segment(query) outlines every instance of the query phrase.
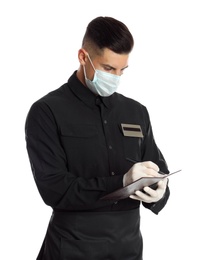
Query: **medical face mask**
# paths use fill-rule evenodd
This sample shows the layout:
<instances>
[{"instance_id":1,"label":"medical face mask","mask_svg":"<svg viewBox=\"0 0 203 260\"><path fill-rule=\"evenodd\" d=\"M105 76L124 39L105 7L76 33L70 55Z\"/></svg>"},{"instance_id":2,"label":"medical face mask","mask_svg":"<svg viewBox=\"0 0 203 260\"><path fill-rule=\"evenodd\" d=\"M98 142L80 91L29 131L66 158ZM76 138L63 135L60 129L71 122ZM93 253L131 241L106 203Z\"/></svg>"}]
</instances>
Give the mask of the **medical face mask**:
<instances>
[{"instance_id":1,"label":"medical face mask","mask_svg":"<svg viewBox=\"0 0 203 260\"><path fill-rule=\"evenodd\" d=\"M94 70L95 71L93 80L92 81L88 79L87 78L86 73L85 66L83 66L85 78L85 81L87 86L94 94L106 97L112 95L117 90L120 80L120 76L109 73L99 70L95 69L95 68L89 56L88 54L88 56L89 60Z\"/></svg>"}]
</instances>

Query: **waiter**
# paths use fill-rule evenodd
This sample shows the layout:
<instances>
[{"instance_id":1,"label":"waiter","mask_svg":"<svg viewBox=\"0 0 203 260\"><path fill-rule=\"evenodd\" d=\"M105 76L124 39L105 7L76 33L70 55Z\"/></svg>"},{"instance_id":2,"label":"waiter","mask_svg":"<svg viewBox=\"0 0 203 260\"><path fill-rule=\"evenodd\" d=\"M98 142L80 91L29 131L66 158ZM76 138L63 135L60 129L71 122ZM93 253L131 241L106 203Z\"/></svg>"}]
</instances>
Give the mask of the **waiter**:
<instances>
[{"instance_id":1,"label":"waiter","mask_svg":"<svg viewBox=\"0 0 203 260\"><path fill-rule=\"evenodd\" d=\"M40 194L45 203L54 209L50 221L46 235L37 259L44 260L142 260L143 244L140 228L140 204L157 214L165 205L169 196L169 189L167 183L167 178L159 182L156 190L146 187L127 198L118 201L114 200L100 200L102 196L121 188L142 177L160 176L159 170L165 173L169 173L164 157L155 142L148 112L145 106L116 92L121 76L128 66L128 59L134 44L133 37L125 24L111 17L97 17L88 24L78 55L80 66L70 77L67 83L36 101L31 107L27 117L25 126L27 149L34 178ZM136 162L132 163L128 158Z\"/></svg>"}]
</instances>

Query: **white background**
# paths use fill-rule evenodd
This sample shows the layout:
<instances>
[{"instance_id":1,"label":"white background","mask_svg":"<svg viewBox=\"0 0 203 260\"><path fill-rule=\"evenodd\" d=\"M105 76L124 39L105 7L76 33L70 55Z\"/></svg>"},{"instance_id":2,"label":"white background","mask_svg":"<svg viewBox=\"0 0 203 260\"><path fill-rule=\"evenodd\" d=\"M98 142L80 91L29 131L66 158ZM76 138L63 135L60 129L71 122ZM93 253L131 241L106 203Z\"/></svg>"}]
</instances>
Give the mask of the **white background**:
<instances>
[{"instance_id":1,"label":"white background","mask_svg":"<svg viewBox=\"0 0 203 260\"><path fill-rule=\"evenodd\" d=\"M32 103L43 95L65 83L74 70L78 68L77 52L81 45L82 38L88 22L97 16L112 16L124 22L130 29L135 39L135 47L129 61L129 68L122 77L122 82L119 88L120 92L137 100L146 105L149 111L156 141L163 153L168 163L170 170L183 169L179 174L170 177L171 196L167 205L158 216L143 208L141 226L144 239L144 260L202 259L202 234L203 230L202 221L202 160L203 130L202 117L203 107L202 103L203 71L203 10L201 0L173 0L167 1L163 0L87 1L80 0L68 1L37 0L33 1L7 1L0 2L0 76L0 92L1 148L0 229L1 244L0 259L35 260L42 243L51 213L51 209L44 204L38 192L33 179L26 151L24 133L24 125L27 113Z\"/></svg>"}]
</instances>

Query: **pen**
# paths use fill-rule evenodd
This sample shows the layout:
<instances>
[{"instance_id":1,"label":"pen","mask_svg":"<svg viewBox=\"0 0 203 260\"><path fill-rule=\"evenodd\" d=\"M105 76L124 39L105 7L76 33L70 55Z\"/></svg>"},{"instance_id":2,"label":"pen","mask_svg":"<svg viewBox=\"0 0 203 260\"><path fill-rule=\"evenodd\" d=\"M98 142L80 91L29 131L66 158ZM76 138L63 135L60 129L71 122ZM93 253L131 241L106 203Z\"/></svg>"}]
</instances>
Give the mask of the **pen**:
<instances>
[{"instance_id":1,"label":"pen","mask_svg":"<svg viewBox=\"0 0 203 260\"><path fill-rule=\"evenodd\" d=\"M126 158L127 161L134 163L138 163L139 161L134 160L130 158ZM167 175L161 171L158 171L159 174Z\"/></svg>"},{"instance_id":2,"label":"pen","mask_svg":"<svg viewBox=\"0 0 203 260\"><path fill-rule=\"evenodd\" d=\"M126 158L127 161L134 163L138 163L139 162L130 158Z\"/></svg>"}]
</instances>

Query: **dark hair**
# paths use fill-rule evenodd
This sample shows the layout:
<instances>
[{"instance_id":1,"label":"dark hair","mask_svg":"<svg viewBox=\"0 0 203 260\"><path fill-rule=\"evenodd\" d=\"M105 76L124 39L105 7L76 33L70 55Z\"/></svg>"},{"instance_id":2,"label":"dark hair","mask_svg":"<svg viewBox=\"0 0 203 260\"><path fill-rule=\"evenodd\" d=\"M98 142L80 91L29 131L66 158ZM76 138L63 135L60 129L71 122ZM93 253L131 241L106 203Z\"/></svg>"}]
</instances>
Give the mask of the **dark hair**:
<instances>
[{"instance_id":1,"label":"dark hair","mask_svg":"<svg viewBox=\"0 0 203 260\"><path fill-rule=\"evenodd\" d=\"M126 54L130 53L133 47L134 43L133 37L126 25L120 21L117 20L111 17L103 17L101 16L94 19L88 24L82 43L83 47L92 48L96 50L96 51L100 51L98 49L102 50L105 48L107 48L116 53L121 54Z\"/></svg>"}]
</instances>

